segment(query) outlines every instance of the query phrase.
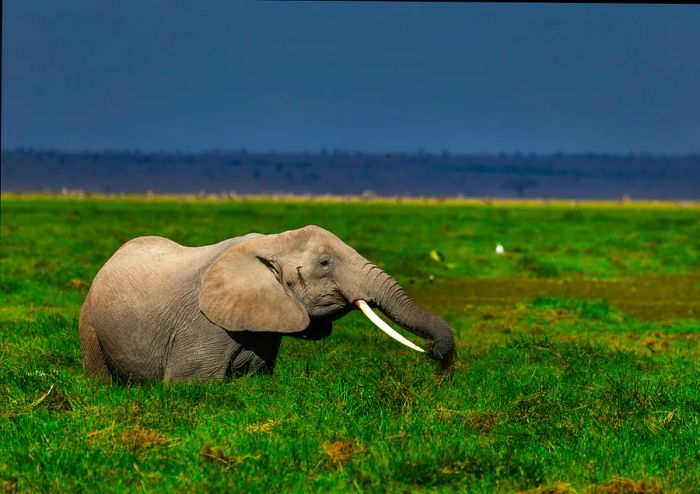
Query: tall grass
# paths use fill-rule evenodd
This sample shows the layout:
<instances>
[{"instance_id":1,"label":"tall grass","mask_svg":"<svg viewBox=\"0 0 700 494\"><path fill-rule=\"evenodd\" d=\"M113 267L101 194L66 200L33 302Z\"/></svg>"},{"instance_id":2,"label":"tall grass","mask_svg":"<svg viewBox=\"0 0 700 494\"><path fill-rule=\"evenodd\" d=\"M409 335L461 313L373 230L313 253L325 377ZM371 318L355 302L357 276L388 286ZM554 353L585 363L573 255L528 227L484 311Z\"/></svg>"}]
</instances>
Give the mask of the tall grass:
<instances>
[{"instance_id":1,"label":"tall grass","mask_svg":"<svg viewBox=\"0 0 700 494\"><path fill-rule=\"evenodd\" d=\"M536 296L499 305L443 305L438 283L449 279L452 292L459 292L460 280L502 278L505 297L509 280L534 280L641 279L650 274L685 280L688 294L698 289L700 221L696 210L669 208L530 207L474 205L329 204L274 202L221 202L13 199L2 200L2 243L0 253L0 481L7 492L234 491L489 492L697 492L700 479L700 366L698 356L700 326L697 317L638 319L599 297ZM432 362L379 334L356 312L335 323L333 336L318 343L284 339L274 374L214 383L103 384L82 374L76 316L93 275L117 247L133 236L157 233L189 245L202 245L251 231L274 232L312 223L328 228L397 277L409 290L424 293L455 330L460 355L451 374L439 373ZM506 247L506 257L492 253L498 240ZM428 254L435 248L445 258L438 263ZM674 286L658 285L659 299Z\"/></svg>"}]
</instances>

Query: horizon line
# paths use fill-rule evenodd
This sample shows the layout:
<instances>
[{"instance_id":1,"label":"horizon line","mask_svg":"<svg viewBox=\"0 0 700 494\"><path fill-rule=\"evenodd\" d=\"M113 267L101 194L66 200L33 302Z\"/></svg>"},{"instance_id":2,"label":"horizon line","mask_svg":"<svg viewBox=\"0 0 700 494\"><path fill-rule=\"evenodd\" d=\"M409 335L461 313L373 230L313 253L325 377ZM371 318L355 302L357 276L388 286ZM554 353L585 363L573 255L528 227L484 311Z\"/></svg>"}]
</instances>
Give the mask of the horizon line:
<instances>
[{"instance_id":1,"label":"horizon line","mask_svg":"<svg viewBox=\"0 0 700 494\"><path fill-rule=\"evenodd\" d=\"M610 157L680 158L700 157L700 150L681 153L672 153L641 151L615 152L603 151L552 151L546 152L524 151L494 151L490 152L476 151L453 151L449 150L431 151L420 149L409 151L375 151L321 148L314 150L255 150L244 147L234 148L213 148L197 150L139 149L138 148L64 149L49 147L16 146L8 148L1 148L0 153L25 152L72 154L137 154L160 155L192 155L225 154L276 155L309 155L316 156L339 155L364 155L390 157L394 156L469 157L481 156L486 157Z\"/></svg>"},{"instance_id":2,"label":"horizon line","mask_svg":"<svg viewBox=\"0 0 700 494\"><path fill-rule=\"evenodd\" d=\"M584 206L615 207L667 207L700 209L700 201L693 199L635 199L626 194L616 198L601 199L583 198L547 198L543 197L519 198L500 196L421 195L342 194L254 193L206 192L194 193L161 193L149 191L137 192L93 192L82 189L65 188L58 192L0 190L0 199L30 200L39 199L80 200L125 200L163 202L176 201L207 202L253 202L312 203L327 204L334 203L357 204L369 203L380 204L466 205L503 206L576 207Z\"/></svg>"}]
</instances>

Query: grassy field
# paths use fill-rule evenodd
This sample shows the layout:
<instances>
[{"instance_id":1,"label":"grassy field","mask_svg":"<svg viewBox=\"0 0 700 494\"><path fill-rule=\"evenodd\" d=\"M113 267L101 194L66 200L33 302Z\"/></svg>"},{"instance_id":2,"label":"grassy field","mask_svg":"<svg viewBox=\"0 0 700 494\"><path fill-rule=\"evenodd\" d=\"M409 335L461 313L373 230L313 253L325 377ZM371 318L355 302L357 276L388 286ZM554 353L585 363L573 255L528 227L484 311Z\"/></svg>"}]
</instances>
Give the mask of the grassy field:
<instances>
[{"instance_id":1,"label":"grassy field","mask_svg":"<svg viewBox=\"0 0 700 494\"><path fill-rule=\"evenodd\" d=\"M446 203L234 200L27 198L4 195L1 205L0 302L0 479L4 492L78 491L283 492L287 491L625 493L700 492L700 209L695 205L481 203L452 201ZM124 241L139 235L164 235L186 245L202 245L250 232L275 232L315 223L332 231L399 280L411 296L446 319L455 330L459 355L452 374L439 374L432 362L386 338L355 312L335 324L333 336L321 342L283 341L274 375L241 378L223 383L105 385L84 376L77 334L78 311L94 274ZM494 255L496 242L504 244L505 256Z\"/></svg>"}]
</instances>

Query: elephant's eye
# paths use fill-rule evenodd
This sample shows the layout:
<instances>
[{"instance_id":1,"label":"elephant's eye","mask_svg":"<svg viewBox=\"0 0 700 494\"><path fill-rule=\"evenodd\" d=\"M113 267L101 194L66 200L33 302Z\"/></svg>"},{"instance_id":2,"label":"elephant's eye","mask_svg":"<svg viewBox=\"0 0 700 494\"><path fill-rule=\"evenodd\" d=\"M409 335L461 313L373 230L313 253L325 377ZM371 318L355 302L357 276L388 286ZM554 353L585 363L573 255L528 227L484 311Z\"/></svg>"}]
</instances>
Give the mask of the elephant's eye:
<instances>
[{"instance_id":1,"label":"elephant's eye","mask_svg":"<svg viewBox=\"0 0 700 494\"><path fill-rule=\"evenodd\" d=\"M330 261L327 259L321 259L319 263L321 267L327 268L330 264Z\"/></svg>"}]
</instances>

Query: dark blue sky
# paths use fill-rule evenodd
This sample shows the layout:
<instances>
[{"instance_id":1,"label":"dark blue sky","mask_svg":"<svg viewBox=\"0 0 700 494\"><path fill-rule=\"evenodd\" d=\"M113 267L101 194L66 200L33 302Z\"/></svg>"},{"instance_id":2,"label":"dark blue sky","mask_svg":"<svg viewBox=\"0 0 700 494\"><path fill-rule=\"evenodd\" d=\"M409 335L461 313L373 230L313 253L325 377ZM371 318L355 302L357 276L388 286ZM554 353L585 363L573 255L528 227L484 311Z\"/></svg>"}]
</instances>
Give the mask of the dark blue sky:
<instances>
[{"instance_id":1,"label":"dark blue sky","mask_svg":"<svg viewBox=\"0 0 700 494\"><path fill-rule=\"evenodd\" d=\"M201 150L205 149L320 150L495 152L644 152L676 154L700 151L700 6L616 5L360 3L193 1L4 0L3 5L2 84L2 147L24 146L65 149Z\"/></svg>"}]
</instances>

